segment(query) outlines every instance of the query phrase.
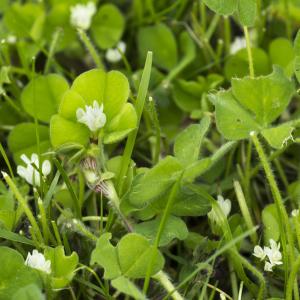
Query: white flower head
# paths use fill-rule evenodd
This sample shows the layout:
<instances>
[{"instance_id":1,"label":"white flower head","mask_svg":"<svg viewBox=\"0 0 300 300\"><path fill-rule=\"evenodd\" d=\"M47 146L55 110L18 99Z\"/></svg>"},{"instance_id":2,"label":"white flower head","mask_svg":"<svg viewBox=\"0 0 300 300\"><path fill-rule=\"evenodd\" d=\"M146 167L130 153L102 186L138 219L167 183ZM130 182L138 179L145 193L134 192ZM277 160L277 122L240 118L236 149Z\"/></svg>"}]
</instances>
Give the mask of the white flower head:
<instances>
[{"instance_id":1,"label":"white flower head","mask_svg":"<svg viewBox=\"0 0 300 300\"><path fill-rule=\"evenodd\" d=\"M84 30L88 30L91 25L93 15L94 15L96 11L96 7L94 3L94 2L91 1L86 4L77 4L74 6L70 7L71 12L70 21L71 25L77 28Z\"/></svg>"},{"instance_id":2,"label":"white flower head","mask_svg":"<svg viewBox=\"0 0 300 300\"><path fill-rule=\"evenodd\" d=\"M126 46L125 42L121 41L117 44L117 47L115 48L111 48L107 50L105 56L106 60L112 63L115 63L121 60L122 56L121 53L124 54L126 50Z\"/></svg>"},{"instance_id":3,"label":"white flower head","mask_svg":"<svg viewBox=\"0 0 300 300\"><path fill-rule=\"evenodd\" d=\"M273 266L276 265L281 265L282 263L282 255L279 249L280 249L280 243L277 244L273 239L270 239L270 247L265 247L265 252L270 262Z\"/></svg>"},{"instance_id":4,"label":"white flower head","mask_svg":"<svg viewBox=\"0 0 300 300\"><path fill-rule=\"evenodd\" d=\"M258 245L257 244L254 248L254 250L253 255L262 260L266 257L266 254L263 248Z\"/></svg>"},{"instance_id":5,"label":"white flower head","mask_svg":"<svg viewBox=\"0 0 300 300\"><path fill-rule=\"evenodd\" d=\"M46 274L50 274L51 272L51 262L50 260L46 260L44 255L36 250L33 250L32 254L30 253L28 253L25 263L25 265L26 265L32 268L45 272Z\"/></svg>"},{"instance_id":6,"label":"white flower head","mask_svg":"<svg viewBox=\"0 0 300 300\"><path fill-rule=\"evenodd\" d=\"M100 107L99 104L95 99L92 106L86 105L85 110L81 108L78 108L76 112L77 121L86 125L90 130L90 131L95 132L104 126L106 122L106 116L103 111L103 105L102 103Z\"/></svg>"},{"instance_id":7,"label":"white flower head","mask_svg":"<svg viewBox=\"0 0 300 300\"><path fill-rule=\"evenodd\" d=\"M264 271L271 272L273 271L273 266L275 265L273 265L269 262L265 262L264 269Z\"/></svg>"},{"instance_id":8,"label":"white flower head","mask_svg":"<svg viewBox=\"0 0 300 300\"><path fill-rule=\"evenodd\" d=\"M261 259L262 260L266 260L265 262L264 269L265 271L272 272L274 266L283 264L282 263L282 255L280 251L280 243L277 244L273 239L270 239L269 244L270 242L270 247L265 247L262 249L259 245L255 245L253 255Z\"/></svg>"},{"instance_id":9,"label":"white flower head","mask_svg":"<svg viewBox=\"0 0 300 300\"><path fill-rule=\"evenodd\" d=\"M293 211L292 209L291 216L294 217L298 217L299 215L299 209L294 209Z\"/></svg>"},{"instance_id":10,"label":"white flower head","mask_svg":"<svg viewBox=\"0 0 300 300\"><path fill-rule=\"evenodd\" d=\"M228 199L224 200L223 196L219 195L218 195L217 199L217 203L219 206L222 212L226 218L227 218L230 213L231 209L231 201ZM208 217L213 221L217 222L218 218L218 214L212 209L213 210L208 213Z\"/></svg>"},{"instance_id":11,"label":"white flower head","mask_svg":"<svg viewBox=\"0 0 300 300\"><path fill-rule=\"evenodd\" d=\"M234 54L240 50L246 48L246 39L243 37L236 37L234 41L232 43L230 47L230 53L233 54Z\"/></svg>"},{"instance_id":12,"label":"white flower head","mask_svg":"<svg viewBox=\"0 0 300 300\"><path fill-rule=\"evenodd\" d=\"M39 159L37 154L33 152L30 159L24 154L22 154L20 158L21 158L26 165L26 167L19 165L17 168L17 174L26 180L29 184L37 186L40 186L40 174L38 170L40 167ZM42 164L42 175L45 177L50 174L51 170L51 165L49 161L50 160L45 160Z\"/></svg>"}]
</instances>

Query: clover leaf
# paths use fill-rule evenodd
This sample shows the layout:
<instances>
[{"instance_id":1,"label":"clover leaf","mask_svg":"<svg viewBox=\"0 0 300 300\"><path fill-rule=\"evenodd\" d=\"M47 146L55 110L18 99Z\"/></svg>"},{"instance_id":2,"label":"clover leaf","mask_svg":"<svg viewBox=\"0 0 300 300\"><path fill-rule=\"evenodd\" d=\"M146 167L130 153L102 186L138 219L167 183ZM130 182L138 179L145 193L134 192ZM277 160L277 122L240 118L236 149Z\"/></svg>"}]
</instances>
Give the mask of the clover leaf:
<instances>
[{"instance_id":1,"label":"clover leaf","mask_svg":"<svg viewBox=\"0 0 300 300\"><path fill-rule=\"evenodd\" d=\"M123 276L134 279L137 278L144 278L146 275L149 261L153 254L155 250L156 258L154 262L151 276L161 270L164 264L164 259L159 250L153 248L148 240L141 235L134 233L130 233L124 236L115 247L110 243L111 233L105 233L98 239L96 247L93 251L91 257L91 264L97 263L105 269L104 278L107 279L115 279Z\"/></svg>"},{"instance_id":2,"label":"clover leaf","mask_svg":"<svg viewBox=\"0 0 300 300\"><path fill-rule=\"evenodd\" d=\"M12 300L29 300L33 299L38 300L44 300L45 298L41 290L37 285L33 284L29 284L17 290L17 292L13 294Z\"/></svg>"},{"instance_id":3,"label":"clover leaf","mask_svg":"<svg viewBox=\"0 0 300 300\"><path fill-rule=\"evenodd\" d=\"M92 134L88 126L78 122L78 117L77 113L78 109L87 110L87 106L95 105L98 107L103 105L103 111L106 121L104 126L101 130L101 137L106 144L117 142L125 137L136 127L137 119L136 113L134 107L127 101L129 94L129 84L127 79L121 72L115 71L106 72L99 69L93 69L79 75L74 81L70 89L65 93L59 106L58 113L52 117L50 124L50 136L51 142L54 147L59 147L66 144L79 144L85 146L87 145Z\"/></svg>"},{"instance_id":4,"label":"clover leaf","mask_svg":"<svg viewBox=\"0 0 300 300\"><path fill-rule=\"evenodd\" d=\"M21 163L23 161L19 158L23 154L29 156L33 153L38 153L38 150L36 142L36 129L34 123L21 123L16 126L13 129L10 133L8 139L8 146L10 150L13 154L14 159L17 164ZM40 143L40 149L41 153L46 152L50 147L49 134L49 130L47 126L42 125L38 125L38 131Z\"/></svg>"},{"instance_id":5,"label":"clover leaf","mask_svg":"<svg viewBox=\"0 0 300 300\"><path fill-rule=\"evenodd\" d=\"M238 18L240 22L243 26L253 26L255 22L256 15L257 5L255 0L204 0L204 3L212 10L218 14L223 15L232 15L233 13L237 13Z\"/></svg>"},{"instance_id":6,"label":"clover leaf","mask_svg":"<svg viewBox=\"0 0 300 300\"><path fill-rule=\"evenodd\" d=\"M23 91L21 97L22 104L26 112L34 118L36 114L37 119L45 122L49 122L52 115L56 113L63 94L65 93L68 88L68 84L66 80L61 76L56 74L51 74L47 75L42 75L38 76L30 81Z\"/></svg>"},{"instance_id":7,"label":"clover leaf","mask_svg":"<svg viewBox=\"0 0 300 300\"><path fill-rule=\"evenodd\" d=\"M4 23L9 30L11 32L18 37L23 38L30 37L34 40L40 39L42 35L45 18L45 13L42 5L34 3L27 3L23 5L19 3L13 3L5 13L4 18Z\"/></svg>"},{"instance_id":8,"label":"clover leaf","mask_svg":"<svg viewBox=\"0 0 300 300\"><path fill-rule=\"evenodd\" d=\"M266 130L272 122L278 118L288 105L295 90L294 85L284 74L283 70L277 66L269 76L262 76L255 78L246 77L241 79L232 79L232 89L227 91L221 91L212 98L216 108L216 121L218 130L222 133L225 138L232 140L236 140L248 138L250 131L256 131L262 132L273 147L280 148L286 140L291 134L292 128L288 127L272 127L272 134L278 139L274 142L270 142L270 131Z\"/></svg>"},{"instance_id":9,"label":"clover leaf","mask_svg":"<svg viewBox=\"0 0 300 300\"><path fill-rule=\"evenodd\" d=\"M105 49L112 47L118 42L121 37L124 30L125 25L125 21L123 16L120 11L115 5L111 4L102 5L96 14L93 19L91 30L93 37L96 43L100 48Z\"/></svg>"},{"instance_id":10,"label":"clover leaf","mask_svg":"<svg viewBox=\"0 0 300 300\"><path fill-rule=\"evenodd\" d=\"M180 240L186 239L188 235L188 230L186 225L184 221L180 218L171 215L166 222L166 224L163 230L159 244L159 246L165 246L169 244L172 240L176 238ZM149 239L153 243L156 237L161 221L161 217L158 217L153 220L148 221L140 223L134 226L135 232L141 234Z\"/></svg>"},{"instance_id":11,"label":"clover leaf","mask_svg":"<svg viewBox=\"0 0 300 300\"><path fill-rule=\"evenodd\" d=\"M174 35L170 29L163 23L159 23L152 26L143 27L139 29L137 40L138 38L138 48L140 56L140 60L144 61L149 50L153 51L153 63L159 67L164 68L162 69L170 70L175 67L178 61L178 51L176 41Z\"/></svg>"},{"instance_id":12,"label":"clover leaf","mask_svg":"<svg viewBox=\"0 0 300 300\"><path fill-rule=\"evenodd\" d=\"M55 248L47 247L44 253L46 259L51 261L51 272L52 270L51 277L52 275L51 281L52 287L55 289L63 288L71 281L74 275L75 269L78 263L78 256L76 252L72 252L70 256L65 255L63 246L59 246Z\"/></svg>"},{"instance_id":13,"label":"clover leaf","mask_svg":"<svg viewBox=\"0 0 300 300\"><path fill-rule=\"evenodd\" d=\"M24 259L20 253L13 249L3 246L0 249L0 270L1 268L0 277L0 300L4 300L11 299L14 294L21 288L25 287L30 284L34 284L40 287L41 285L41 281L39 276L37 272L33 269L26 266L24 262Z\"/></svg>"}]
</instances>

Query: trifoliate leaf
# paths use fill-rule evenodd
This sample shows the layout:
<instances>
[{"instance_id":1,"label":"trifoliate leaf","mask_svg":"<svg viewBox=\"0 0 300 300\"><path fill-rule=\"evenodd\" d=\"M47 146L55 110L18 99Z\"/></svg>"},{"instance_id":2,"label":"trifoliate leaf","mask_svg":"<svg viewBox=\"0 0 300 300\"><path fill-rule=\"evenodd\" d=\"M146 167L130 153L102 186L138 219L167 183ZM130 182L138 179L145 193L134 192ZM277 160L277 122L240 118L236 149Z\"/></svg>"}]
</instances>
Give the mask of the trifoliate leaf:
<instances>
[{"instance_id":1,"label":"trifoliate leaf","mask_svg":"<svg viewBox=\"0 0 300 300\"><path fill-rule=\"evenodd\" d=\"M176 238L180 240L184 240L188 235L188 230L186 225L184 221L177 217L171 215L166 222L165 226L160 239L159 246L165 246L169 244L172 240ZM154 243L158 230L161 221L161 217L157 217L157 218L153 220L140 223L134 226L134 231L144 236L149 239L153 243Z\"/></svg>"},{"instance_id":2,"label":"trifoliate leaf","mask_svg":"<svg viewBox=\"0 0 300 300\"><path fill-rule=\"evenodd\" d=\"M112 237L111 233L103 233L105 234L101 235L97 242L96 246L92 253L91 258L90 264L92 265L96 263L104 268L104 278L107 279L112 279L121 276L121 272L120 267L118 261L118 254L116 249L110 242L111 237Z\"/></svg>"},{"instance_id":3,"label":"trifoliate leaf","mask_svg":"<svg viewBox=\"0 0 300 300\"><path fill-rule=\"evenodd\" d=\"M68 87L68 83L62 76L55 74L51 74L47 75L41 75L31 80L28 84L24 89L22 93L21 98L22 104L26 112L33 117L37 116L37 119L45 122L49 122L52 115L56 114L63 95L67 91Z\"/></svg>"},{"instance_id":4,"label":"trifoliate leaf","mask_svg":"<svg viewBox=\"0 0 300 300\"><path fill-rule=\"evenodd\" d=\"M72 279L76 268L78 263L78 256L76 252L72 252L72 254L66 257L63 246L57 246L56 248L46 247L44 254L46 259L51 261L51 283L53 288L56 289L65 288L63 287L67 286Z\"/></svg>"},{"instance_id":5,"label":"trifoliate leaf","mask_svg":"<svg viewBox=\"0 0 300 300\"><path fill-rule=\"evenodd\" d=\"M174 147L174 152L175 156L184 166L188 166L198 160L200 154L201 146L204 137L209 127L210 123L210 118L205 116L199 124L193 124L188 127L184 130L176 137Z\"/></svg>"}]
</instances>

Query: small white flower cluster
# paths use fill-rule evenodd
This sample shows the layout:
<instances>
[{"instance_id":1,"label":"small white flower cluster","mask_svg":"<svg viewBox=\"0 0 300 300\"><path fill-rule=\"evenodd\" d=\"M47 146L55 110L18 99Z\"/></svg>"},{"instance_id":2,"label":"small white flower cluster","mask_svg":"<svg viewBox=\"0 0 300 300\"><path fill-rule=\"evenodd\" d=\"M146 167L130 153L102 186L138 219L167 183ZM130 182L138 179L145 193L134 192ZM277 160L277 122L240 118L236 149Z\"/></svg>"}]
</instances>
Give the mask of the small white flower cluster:
<instances>
[{"instance_id":1,"label":"small white flower cluster","mask_svg":"<svg viewBox=\"0 0 300 300\"><path fill-rule=\"evenodd\" d=\"M224 200L223 196L219 195L218 195L217 199L217 203L219 206L225 217L227 218L230 213L231 209L231 201L228 199ZM218 218L218 216L216 212L212 209L208 214L209 219L214 222L217 222Z\"/></svg>"},{"instance_id":2,"label":"small white flower cluster","mask_svg":"<svg viewBox=\"0 0 300 300\"><path fill-rule=\"evenodd\" d=\"M41 182L40 174L37 169L41 168L40 167L39 159L37 154L33 153L30 160L25 154L22 154L20 158L21 158L26 165L26 167L19 165L17 168L17 174L23 178L30 184L36 186L40 186L40 180ZM42 175L45 177L50 174L51 170L51 165L49 161L50 160L45 160L42 164Z\"/></svg>"},{"instance_id":3,"label":"small white flower cluster","mask_svg":"<svg viewBox=\"0 0 300 300\"><path fill-rule=\"evenodd\" d=\"M272 272L274 266L283 264L282 263L282 255L280 251L280 243L277 244L273 239L270 239L269 244L270 242L270 247L263 246L265 247L263 248L258 245L255 246L254 249L253 255L257 257L262 261L266 259L270 260L265 262L264 270L270 272Z\"/></svg>"},{"instance_id":4,"label":"small white flower cluster","mask_svg":"<svg viewBox=\"0 0 300 300\"><path fill-rule=\"evenodd\" d=\"M50 260L46 260L45 256L41 253L40 254L37 250L33 250L32 254L30 253L28 253L25 263L25 265L29 266L30 267L41 271L47 273L45 274L50 274L51 272L51 262Z\"/></svg>"},{"instance_id":5,"label":"small white flower cluster","mask_svg":"<svg viewBox=\"0 0 300 300\"><path fill-rule=\"evenodd\" d=\"M112 63L115 63L121 60L122 56L122 54L124 54L126 50L126 44L122 41L121 41L117 44L116 48L111 48L107 50L105 56L106 60Z\"/></svg>"},{"instance_id":6,"label":"small white flower cluster","mask_svg":"<svg viewBox=\"0 0 300 300\"><path fill-rule=\"evenodd\" d=\"M88 30L91 25L93 15L94 15L96 11L96 7L94 3L94 2L91 1L86 4L78 4L74 6L71 7L71 12L70 21L71 25L77 28L84 30Z\"/></svg>"},{"instance_id":7,"label":"small white flower cluster","mask_svg":"<svg viewBox=\"0 0 300 300\"><path fill-rule=\"evenodd\" d=\"M85 110L81 108L78 108L76 112L77 121L86 125L90 130L90 131L95 132L104 126L106 122L106 116L103 112L103 105L102 103L100 107L99 104L95 99L92 106L85 105Z\"/></svg>"},{"instance_id":8,"label":"small white flower cluster","mask_svg":"<svg viewBox=\"0 0 300 300\"><path fill-rule=\"evenodd\" d=\"M292 209L291 216L294 217L298 217L299 215L299 209L294 209L293 211Z\"/></svg>"}]
</instances>

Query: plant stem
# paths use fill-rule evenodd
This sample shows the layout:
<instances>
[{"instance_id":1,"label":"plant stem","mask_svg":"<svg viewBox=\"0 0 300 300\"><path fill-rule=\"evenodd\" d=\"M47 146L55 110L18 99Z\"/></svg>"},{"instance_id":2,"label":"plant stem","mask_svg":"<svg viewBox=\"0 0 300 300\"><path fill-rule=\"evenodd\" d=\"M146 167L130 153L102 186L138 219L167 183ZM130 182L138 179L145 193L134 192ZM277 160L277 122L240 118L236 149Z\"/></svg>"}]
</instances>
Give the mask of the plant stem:
<instances>
[{"instance_id":1,"label":"plant stem","mask_svg":"<svg viewBox=\"0 0 300 300\"><path fill-rule=\"evenodd\" d=\"M249 263L247 259L246 259L238 253L239 258L243 265L250 271L258 278L260 282L260 287L257 296L256 300L262 300L264 299L264 295L266 287L266 283L263 275L253 266Z\"/></svg>"},{"instance_id":2,"label":"plant stem","mask_svg":"<svg viewBox=\"0 0 300 300\"><path fill-rule=\"evenodd\" d=\"M231 37L231 33L230 20L227 15L226 17L225 15L224 20L224 36L225 50L225 54L226 56L230 54Z\"/></svg>"},{"instance_id":3,"label":"plant stem","mask_svg":"<svg viewBox=\"0 0 300 300\"><path fill-rule=\"evenodd\" d=\"M255 77L254 68L252 52L251 47L251 43L249 34L248 27L244 26L243 28L246 41L247 52L248 56L249 70L250 77L254 78Z\"/></svg>"},{"instance_id":4,"label":"plant stem","mask_svg":"<svg viewBox=\"0 0 300 300\"><path fill-rule=\"evenodd\" d=\"M168 277L164 272L161 271L159 272L153 276L151 277L159 281L166 290L168 293L174 291L171 296L174 300L184 300L184 298L176 291L174 286Z\"/></svg>"},{"instance_id":5,"label":"plant stem","mask_svg":"<svg viewBox=\"0 0 300 300\"><path fill-rule=\"evenodd\" d=\"M49 51L46 62L44 69L44 74L47 74L49 70L52 59L55 53L55 49L60 36L62 33L62 28L56 28L58 29L54 32L52 40L50 46Z\"/></svg>"},{"instance_id":6,"label":"plant stem","mask_svg":"<svg viewBox=\"0 0 300 300\"><path fill-rule=\"evenodd\" d=\"M6 182L12 191L19 203L23 209L34 231L34 232L37 236L38 241L42 243L43 243L43 238L39 227L28 205L26 200L23 197L14 183L7 173L3 172L2 173L2 174Z\"/></svg>"},{"instance_id":7,"label":"plant stem","mask_svg":"<svg viewBox=\"0 0 300 300\"><path fill-rule=\"evenodd\" d=\"M59 231L55 222L56 221L51 221L51 225L52 225L55 237L58 245L62 245L62 241L60 236Z\"/></svg>"},{"instance_id":8,"label":"plant stem","mask_svg":"<svg viewBox=\"0 0 300 300\"><path fill-rule=\"evenodd\" d=\"M292 294L293 288L297 275L298 271L300 267L300 256L298 256L297 260L293 263L293 267L289 276L288 283L287 281L286 296L285 300L293 300Z\"/></svg>"},{"instance_id":9,"label":"plant stem","mask_svg":"<svg viewBox=\"0 0 300 300\"><path fill-rule=\"evenodd\" d=\"M245 197L241 186L239 182L238 181L234 181L234 187L235 191L239 204L243 217L244 217L247 228L250 229L254 227L254 224L251 217L249 209L247 205ZM253 235L250 236L253 243L256 244L258 239L256 232L254 232Z\"/></svg>"},{"instance_id":10,"label":"plant stem","mask_svg":"<svg viewBox=\"0 0 300 300\"><path fill-rule=\"evenodd\" d=\"M131 157L135 143L139 126L141 119L145 101L148 89L150 79L152 62L152 52L148 52L146 59L145 66L143 71L141 80L138 92L136 104L135 106L137 114L137 125L136 129L131 132L128 137L123 155L121 168L118 175L118 179L117 186L120 197L122 196L124 180L130 163Z\"/></svg>"},{"instance_id":11,"label":"plant stem","mask_svg":"<svg viewBox=\"0 0 300 300\"><path fill-rule=\"evenodd\" d=\"M96 66L101 69L105 69L103 64L97 51L89 38L84 30L78 29L78 32L81 39L83 43L86 47L87 49L94 61Z\"/></svg>"},{"instance_id":12,"label":"plant stem","mask_svg":"<svg viewBox=\"0 0 300 300\"><path fill-rule=\"evenodd\" d=\"M272 194L276 205L279 218L280 230L281 241L283 249L284 257L285 271L286 281L289 272L288 261L290 258L290 267L293 268L294 256L294 245L293 236L288 217L287 213L285 209L281 195L277 184L266 155L260 142L255 132L251 132L250 136L254 144L266 174L267 179L270 185ZM287 250L287 240L289 248Z\"/></svg>"}]
</instances>

